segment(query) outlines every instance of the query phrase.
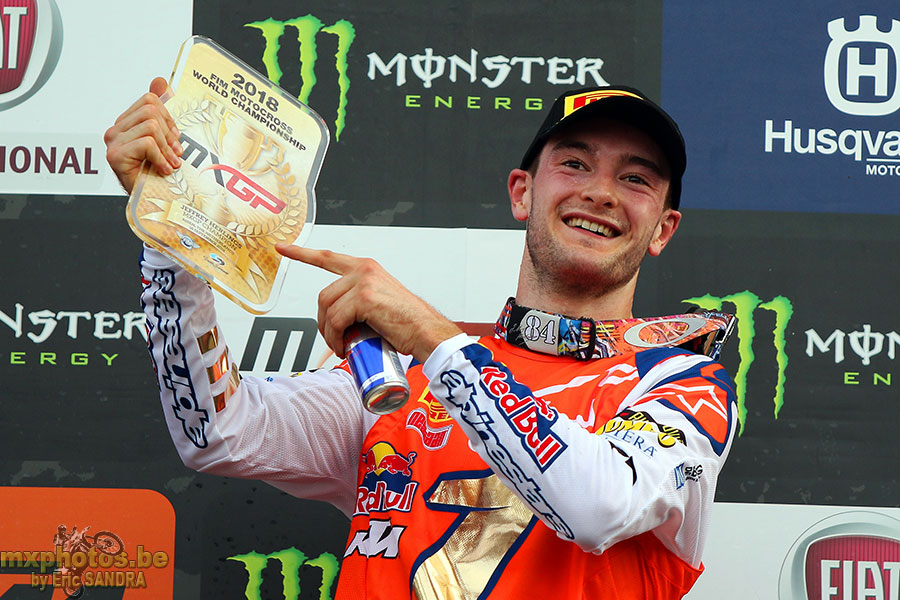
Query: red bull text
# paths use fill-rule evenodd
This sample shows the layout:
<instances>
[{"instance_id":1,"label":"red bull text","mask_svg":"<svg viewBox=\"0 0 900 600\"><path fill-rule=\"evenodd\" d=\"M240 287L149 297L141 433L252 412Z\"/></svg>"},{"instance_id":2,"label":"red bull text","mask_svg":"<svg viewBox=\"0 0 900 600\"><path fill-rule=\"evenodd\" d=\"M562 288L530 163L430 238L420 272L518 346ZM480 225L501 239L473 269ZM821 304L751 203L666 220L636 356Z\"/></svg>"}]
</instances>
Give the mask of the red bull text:
<instances>
[{"instance_id":1,"label":"red bull text","mask_svg":"<svg viewBox=\"0 0 900 600\"><path fill-rule=\"evenodd\" d=\"M413 471L412 466L416 458L416 452L409 452L406 456L399 452L390 444L385 442L378 442L361 455L360 460L362 469L361 482L358 487L355 515L392 511L409 512L412 507L418 482L412 480Z\"/></svg>"}]
</instances>

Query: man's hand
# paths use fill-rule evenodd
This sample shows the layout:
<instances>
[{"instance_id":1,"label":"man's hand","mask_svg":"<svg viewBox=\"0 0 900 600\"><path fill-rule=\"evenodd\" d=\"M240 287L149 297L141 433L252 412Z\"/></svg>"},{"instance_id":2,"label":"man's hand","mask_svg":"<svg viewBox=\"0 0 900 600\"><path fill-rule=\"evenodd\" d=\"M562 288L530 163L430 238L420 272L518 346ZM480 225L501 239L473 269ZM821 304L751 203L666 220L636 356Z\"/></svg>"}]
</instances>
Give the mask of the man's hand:
<instances>
[{"instance_id":1,"label":"man's hand","mask_svg":"<svg viewBox=\"0 0 900 600\"><path fill-rule=\"evenodd\" d=\"M340 357L345 356L343 336L345 329L355 322L365 322L381 335L401 353L411 355L421 362L425 361L439 343L461 332L459 328L423 300L408 290L372 259L359 258L326 250L318 250L280 244L275 248L283 256L324 269L341 277L322 290L318 298L318 327L330 348Z\"/></svg>"},{"instance_id":2,"label":"man's hand","mask_svg":"<svg viewBox=\"0 0 900 600\"><path fill-rule=\"evenodd\" d=\"M114 125L105 132L104 139L107 146L107 160L114 171L125 190L130 194L143 161L149 161L162 175L167 175L180 166L182 149L178 140L180 135L174 121L160 99L167 90L167 83L164 78L157 77L150 83L150 91L142 96L117 119Z\"/></svg>"}]
</instances>

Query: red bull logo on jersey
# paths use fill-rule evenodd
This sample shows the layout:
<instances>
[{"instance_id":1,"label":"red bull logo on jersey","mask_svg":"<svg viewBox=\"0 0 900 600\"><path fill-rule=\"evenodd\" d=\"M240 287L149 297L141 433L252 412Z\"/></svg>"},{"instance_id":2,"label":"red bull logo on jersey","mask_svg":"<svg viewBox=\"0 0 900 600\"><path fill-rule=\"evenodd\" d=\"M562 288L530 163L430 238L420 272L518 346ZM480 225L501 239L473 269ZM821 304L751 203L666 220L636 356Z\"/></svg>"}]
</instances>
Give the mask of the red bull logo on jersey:
<instances>
[{"instance_id":1,"label":"red bull logo on jersey","mask_svg":"<svg viewBox=\"0 0 900 600\"><path fill-rule=\"evenodd\" d=\"M361 455L362 478L358 489L355 515L366 515L371 513L392 511L409 512L411 508L418 482L412 481L412 465L416 457L415 451L403 456L389 442L377 442Z\"/></svg>"},{"instance_id":2,"label":"red bull logo on jersey","mask_svg":"<svg viewBox=\"0 0 900 600\"><path fill-rule=\"evenodd\" d=\"M557 412L541 398L521 393L528 389L512 381L516 388L507 381L507 372L493 366L486 366L481 369L481 380L483 389L493 397L518 436L522 439L524 445L542 472L547 469L559 454L565 450L565 445L551 429L552 424L557 421Z\"/></svg>"}]
</instances>

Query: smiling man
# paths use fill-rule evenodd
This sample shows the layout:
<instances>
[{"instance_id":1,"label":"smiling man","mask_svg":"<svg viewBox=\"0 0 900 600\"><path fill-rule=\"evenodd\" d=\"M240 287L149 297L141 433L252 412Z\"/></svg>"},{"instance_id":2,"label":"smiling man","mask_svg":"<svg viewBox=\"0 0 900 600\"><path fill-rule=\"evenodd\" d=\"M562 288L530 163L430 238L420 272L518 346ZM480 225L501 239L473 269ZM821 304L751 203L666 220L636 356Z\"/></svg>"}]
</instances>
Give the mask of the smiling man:
<instances>
[{"instance_id":1,"label":"smiling man","mask_svg":"<svg viewBox=\"0 0 900 600\"><path fill-rule=\"evenodd\" d=\"M681 215L668 201L671 176L670 161L650 136L634 126L606 117L594 118L586 114L573 123L560 124L537 138L549 137L541 152L529 150L520 168L509 174L509 189L514 217L527 221L526 253L520 274L518 298L527 304L534 297L546 297L567 314L600 314L607 318L629 318L639 267L646 253L657 256L669 241L677 228ZM684 163L678 163L680 178Z\"/></svg>"},{"instance_id":2,"label":"smiling man","mask_svg":"<svg viewBox=\"0 0 900 600\"><path fill-rule=\"evenodd\" d=\"M344 330L355 322L367 322L401 352L411 388L411 402L395 413L379 416L365 412L346 367L265 381L245 376L235 388L229 377L207 378L207 366L229 354L217 324L211 291L201 281L150 248L141 260L145 286L142 298L151 325L162 308L178 317L178 328L152 328L150 350L161 364L177 330L199 406L206 411L205 446L187 437L163 378L159 385L168 427L185 464L200 471L264 480L294 495L332 502L352 520L336 597L344 599L474 599L567 598L666 599L683 597L698 577L717 477L728 453L737 423L732 381L714 359L732 326L731 316L712 313L633 319L632 302L642 259L662 252L678 228L681 179L686 164L683 139L670 117L638 91L624 86L573 90L558 98L507 185L514 217L528 225L516 296L505 303L492 337L473 339L368 259L291 246L278 248L285 256L331 271L340 277L319 293L319 331L341 357ZM107 131L108 160L128 190L138 165L147 158L163 173L178 167L177 130L158 98L165 84L160 80Z\"/></svg>"}]
</instances>

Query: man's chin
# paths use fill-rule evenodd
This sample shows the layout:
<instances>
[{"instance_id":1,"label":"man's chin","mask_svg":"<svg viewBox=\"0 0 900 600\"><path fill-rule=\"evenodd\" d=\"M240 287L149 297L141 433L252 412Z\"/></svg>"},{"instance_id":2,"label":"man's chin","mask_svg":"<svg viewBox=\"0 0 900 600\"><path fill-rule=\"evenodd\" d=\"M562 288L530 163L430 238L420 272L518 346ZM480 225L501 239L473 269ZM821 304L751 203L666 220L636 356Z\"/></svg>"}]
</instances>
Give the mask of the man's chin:
<instances>
[{"instance_id":1,"label":"man's chin","mask_svg":"<svg viewBox=\"0 0 900 600\"><path fill-rule=\"evenodd\" d=\"M570 264L562 269L557 269L551 279L555 280L557 287L566 292L575 295L585 295L600 296L619 289L635 280L639 271L639 264L633 267L623 268L623 264L599 264L595 263L583 264Z\"/></svg>"}]
</instances>

